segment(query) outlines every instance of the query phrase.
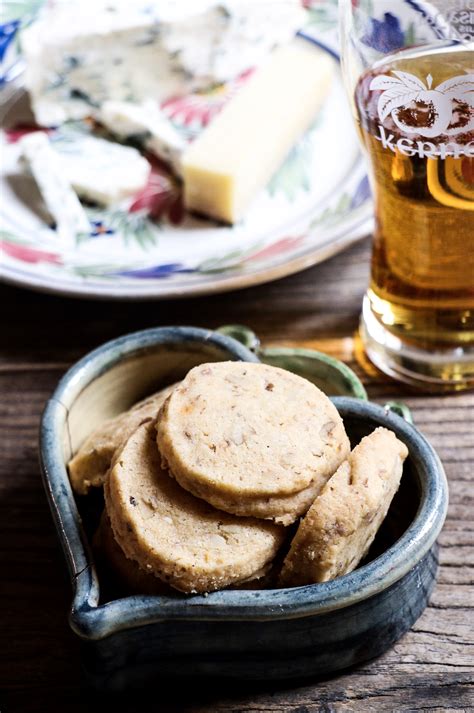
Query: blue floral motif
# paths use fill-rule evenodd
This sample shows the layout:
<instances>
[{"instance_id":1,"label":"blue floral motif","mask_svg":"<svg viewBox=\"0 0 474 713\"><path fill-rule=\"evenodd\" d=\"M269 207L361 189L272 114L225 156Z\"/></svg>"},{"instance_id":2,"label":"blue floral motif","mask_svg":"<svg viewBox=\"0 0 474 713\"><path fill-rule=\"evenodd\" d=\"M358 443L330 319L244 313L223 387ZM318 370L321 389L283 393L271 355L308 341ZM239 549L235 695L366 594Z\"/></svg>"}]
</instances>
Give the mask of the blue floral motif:
<instances>
[{"instance_id":1,"label":"blue floral motif","mask_svg":"<svg viewBox=\"0 0 474 713\"><path fill-rule=\"evenodd\" d=\"M15 20L4 24L0 25L0 61L3 61L6 53L11 43L14 39L20 25L20 20Z\"/></svg>"},{"instance_id":2,"label":"blue floral motif","mask_svg":"<svg viewBox=\"0 0 474 713\"><path fill-rule=\"evenodd\" d=\"M113 235L115 231L111 227L106 227L103 221L97 220L93 220L95 221L91 221L92 231L91 229L90 237L101 237L107 235Z\"/></svg>"},{"instance_id":3,"label":"blue floral motif","mask_svg":"<svg viewBox=\"0 0 474 713\"><path fill-rule=\"evenodd\" d=\"M0 87L9 80L12 69L17 63L18 54L16 48L13 43L20 25L20 20L14 20L4 24L0 24Z\"/></svg>"},{"instance_id":4,"label":"blue floral motif","mask_svg":"<svg viewBox=\"0 0 474 713\"><path fill-rule=\"evenodd\" d=\"M190 268L186 268L180 263L171 263L167 264L158 265L140 269L122 271L116 274L121 276L148 279L166 278L172 276L173 274L186 273L192 273L196 271Z\"/></svg>"},{"instance_id":5,"label":"blue floral motif","mask_svg":"<svg viewBox=\"0 0 474 713\"><path fill-rule=\"evenodd\" d=\"M370 32L362 38L362 42L368 46L382 53L386 53L391 52L403 47L405 43L404 33L401 27L399 19L391 13L384 13L384 20L378 20L374 18L370 18L371 25Z\"/></svg>"}]
</instances>

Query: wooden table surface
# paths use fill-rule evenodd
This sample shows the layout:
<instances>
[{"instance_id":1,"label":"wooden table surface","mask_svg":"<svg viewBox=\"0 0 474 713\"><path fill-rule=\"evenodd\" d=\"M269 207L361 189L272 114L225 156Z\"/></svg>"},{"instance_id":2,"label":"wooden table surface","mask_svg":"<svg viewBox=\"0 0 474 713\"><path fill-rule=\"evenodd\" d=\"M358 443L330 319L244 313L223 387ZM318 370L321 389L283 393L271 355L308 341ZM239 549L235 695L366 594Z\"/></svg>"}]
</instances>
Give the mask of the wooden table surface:
<instances>
[{"instance_id":1,"label":"wooden table surface","mask_svg":"<svg viewBox=\"0 0 474 713\"><path fill-rule=\"evenodd\" d=\"M159 325L193 324L212 328L231 321L247 324L257 332L264 343L296 343L318 348L345 360L362 376L372 400L402 399L411 407L417 427L432 441L445 466L450 486L450 508L441 538L439 581L428 608L411 630L385 655L348 673L317 683L219 686L206 681L201 687L158 684L154 689L155 710L192 713L234 711L305 713L315 711L368 711L473 710L474 636L473 596L474 568L474 394L435 396L410 392L406 387L389 381L369 367L368 374L355 362L353 337L368 275L369 243L365 240L343 254L302 273L271 284L214 297L182 301L135 303L88 302L37 294L6 286L0 288L3 322L0 362L0 493L2 509L0 524L1 590L0 713L111 711L115 713L149 710L151 705L139 697L104 698L85 690L81 677L78 646L66 623L70 588L40 479L37 448L38 425L43 405L60 377L73 362L104 341L130 331Z\"/></svg>"}]
</instances>

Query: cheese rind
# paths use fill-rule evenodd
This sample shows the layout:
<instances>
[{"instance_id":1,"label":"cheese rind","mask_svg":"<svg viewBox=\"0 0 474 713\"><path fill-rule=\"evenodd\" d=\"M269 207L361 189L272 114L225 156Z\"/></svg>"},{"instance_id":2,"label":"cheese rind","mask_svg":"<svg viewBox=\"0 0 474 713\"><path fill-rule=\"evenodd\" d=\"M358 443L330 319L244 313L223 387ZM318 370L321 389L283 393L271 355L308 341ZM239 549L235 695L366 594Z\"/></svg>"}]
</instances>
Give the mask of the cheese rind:
<instances>
[{"instance_id":1,"label":"cheese rind","mask_svg":"<svg viewBox=\"0 0 474 713\"><path fill-rule=\"evenodd\" d=\"M186 150L182 159L186 207L225 222L234 223L242 217L251 201L267 183L297 140L311 125L329 90L335 62L325 53L302 40L297 39L288 45L275 50L265 64L261 66L209 126Z\"/></svg>"},{"instance_id":2,"label":"cheese rind","mask_svg":"<svg viewBox=\"0 0 474 713\"><path fill-rule=\"evenodd\" d=\"M60 159L52 147L47 135L43 132L34 132L21 138L19 142L23 158L27 164L37 184L49 213L56 223L56 231L61 240L72 241L78 233L90 233L90 223L84 210L65 173Z\"/></svg>"}]
</instances>

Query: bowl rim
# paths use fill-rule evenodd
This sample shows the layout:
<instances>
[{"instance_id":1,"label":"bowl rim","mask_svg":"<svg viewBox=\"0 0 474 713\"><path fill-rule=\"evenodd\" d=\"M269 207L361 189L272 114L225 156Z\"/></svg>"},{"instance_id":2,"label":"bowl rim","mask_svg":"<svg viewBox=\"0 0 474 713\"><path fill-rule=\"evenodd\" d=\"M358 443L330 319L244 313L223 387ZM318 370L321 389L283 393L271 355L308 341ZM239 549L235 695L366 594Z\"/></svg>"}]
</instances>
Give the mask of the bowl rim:
<instances>
[{"instance_id":1,"label":"bowl rim","mask_svg":"<svg viewBox=\"0 0 474 713\"><path fill-rule=\"evenodd\" d=\"M303 358L323 365L342 378L347 388L345 395L361 399L368 400L368 394L362 382L354 371L342 361L318 350L307 347L299 347L283 345L262 346L259 338L255 332L245 325L230 323L218 327L218 332L232 337L241 343L258 356L259 360L268 364L268 358Z\"/></svg>"},{"instance_id":2,"label":"bowl rim","mask_svg":"<svg viewBox=\"0 0 474 713\"><path fill-rule=\"evenodd\" d=\"M447 482L443 467L434 449L416 428L388 408L349 397L335 397L331 399L343 417L363 418L392 429L407 446L418 471L421 483L420 505L412 523L397 541L381 555L350 573L329 582L292 588L265 590L226 590L183 598L135 595L100 604L98 579L89 544L85 536L65 465L62 461L62 445L57 433L67 422L67 404L72 403L85 386L126 356L164 344L182 341L211 342L239 360L258 362L258 357L234 339L212 331L191 327L160 327L130 334L108 342L81 359L63 376L44 409L40 430L40 461L44 485L60 541L67 561L73 592L69 621L74 632L83 639L98 640L123 630L169 620L216 621L268 621L312 616L347 607L374 596L399 581L421 560L434 544L445 520L448 502Z\"/></svg>"}]
</instances>

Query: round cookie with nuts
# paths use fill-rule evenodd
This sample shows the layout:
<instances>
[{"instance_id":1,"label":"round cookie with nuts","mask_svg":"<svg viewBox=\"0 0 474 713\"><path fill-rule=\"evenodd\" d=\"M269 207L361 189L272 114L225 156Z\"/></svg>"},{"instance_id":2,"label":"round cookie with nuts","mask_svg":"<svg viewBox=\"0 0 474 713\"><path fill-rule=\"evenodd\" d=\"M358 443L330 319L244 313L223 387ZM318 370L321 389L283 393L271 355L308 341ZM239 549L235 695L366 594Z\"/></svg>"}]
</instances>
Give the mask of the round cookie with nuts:
<instances>
[{"instance_id":1,"label":"round cookie with nuts","mask_svg":"<svg viewBox=\"0 0 474 713\"><path fill-rule=\"evenodd\" d=\"M178 594L163 581L140 568L137 562L126 557L114 537L107 513L104 509L97 531L94 536L93 544L95 552L100 564L107 569L107 574L112 575L113 582L126 594L133 593L150 595L173 594Z\"/></svg>"},{"instance_id":2,"label":"round cookie with nuts","mask_svg":"<svg viewBox=\"0 0 474 713\"><path fill-rule=\"evenodd\" d=\"M134 594L180 596L179 592L154 575L148 570L143 570L135 560L127 558L115 539L106 510L104 510L97 530L94 536L93 545L96 556L102 569L106 570L105 574L112 578L112 583L121 595ZM270 562L249 578L230 585L231 589L244 589L251 590L275 587L277 573L280 568L274 562Z\"/></svg>"},{"instance_id":3,"label":"round cookie with nuts","mask_svg":"<svg viewBox=\"0 0 474 713\"><path fill-rule=\"evenodd\" d=\"M329 398L309 381L288 371L263 364L239 362L220 362L200 365L191 370L162 406L157 422L157 443L165 465L183 488L221 509L234 514L270 519L288 524L305 512L327 480L349 453L350 447L341 418Z\"/></svg>"},{"instance_id":4,"label":"round cookie with nuts","mask_svg":"<svg viewBox=\"0 0 474 713\"><path fill-rule=\"evenodd\" d=\"M99 487L103 485L112 462L114 453L123 446L129 437L140 424L149 419L155 419L161 406L173 389L174 384L135 404L132 408L103 423L91 433L68 464L69 475L72 487L77 494L84 495L88 493L91 487Z\"/></svg>"},{"instance_id":5,"label":"round cookie with nuts","mask_svg":"<svg viewBox=\"0 0 474 713\"><path fill-rule=\"evenodd\" d=\"M326 484L300 524L284 562L279 582L283 586L296 586L327 581L352 571L366 554L381 524L385 518L391 502L399 486L403 468L403 463L408 454L405 444L398 440L392 431L379 427L359 443Z\"/></svg>"},{"instance_id":6,"label":"round cookie with nuts","mask_svg":"<svg viewBox=\"0 0 474 713\"><path fill-rule=\"evenodd\" d=\"M237 517L217 510L180 487L161 467L153 423L145 423L135 431L116 458L104 488L106 506L115 539L126 556L136 561L141 567L182 592L190 593L214 591L261 574L273 559L283 541L285 533L282 527L255 519Z\"/></svg>"}]
</instances>

